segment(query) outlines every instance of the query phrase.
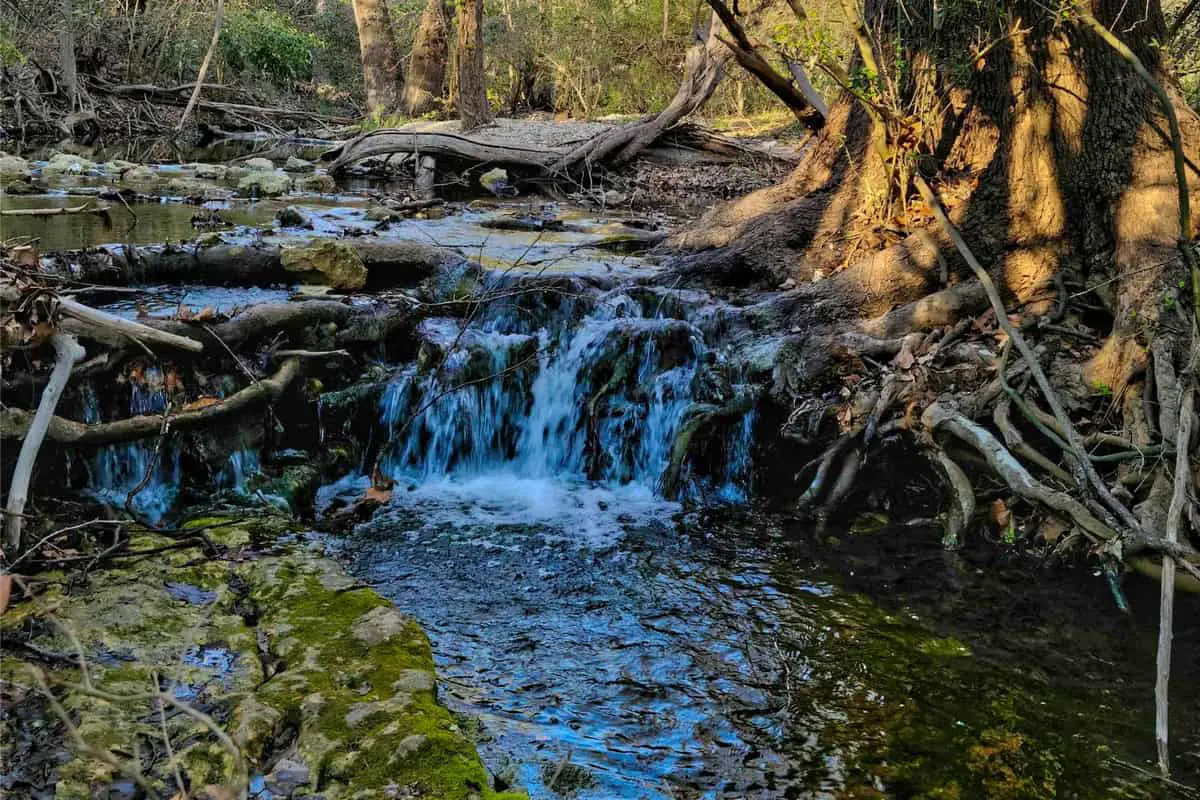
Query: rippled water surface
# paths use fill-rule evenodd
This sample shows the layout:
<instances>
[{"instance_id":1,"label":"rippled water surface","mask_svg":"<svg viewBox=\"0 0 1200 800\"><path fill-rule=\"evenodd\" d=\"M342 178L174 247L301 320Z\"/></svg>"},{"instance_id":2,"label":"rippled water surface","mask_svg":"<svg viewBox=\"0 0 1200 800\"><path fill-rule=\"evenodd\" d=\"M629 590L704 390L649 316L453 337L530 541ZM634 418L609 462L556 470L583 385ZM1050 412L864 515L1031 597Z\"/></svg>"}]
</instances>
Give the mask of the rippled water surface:
<instances>
[{"instance_id":1,"label":"rippled water surface","mask_svg":"<svg viewBox=\"0 0 1200 800\"><path fill-rule=\"evenodd\" d=\"M570 777L583 797L1180 797L1120 763L1150 764L1154 594L1131 595L1147 620L1121 618L1098 579L1060 587L1030 585L1028 569L962 559L910 535L876 534L867 547L813 538L774 519L737 511L679 517L677 509L629 487L614 491L498 478L422 486L342 545L352 567L425 624L435 643L445 700L481 722L481 751L490 768L542 798L556 795L547 785L556 773ZM1200 764L1195 649L1177 653L1176 768L1194 776Z\"/></svg>"}]
</instances>

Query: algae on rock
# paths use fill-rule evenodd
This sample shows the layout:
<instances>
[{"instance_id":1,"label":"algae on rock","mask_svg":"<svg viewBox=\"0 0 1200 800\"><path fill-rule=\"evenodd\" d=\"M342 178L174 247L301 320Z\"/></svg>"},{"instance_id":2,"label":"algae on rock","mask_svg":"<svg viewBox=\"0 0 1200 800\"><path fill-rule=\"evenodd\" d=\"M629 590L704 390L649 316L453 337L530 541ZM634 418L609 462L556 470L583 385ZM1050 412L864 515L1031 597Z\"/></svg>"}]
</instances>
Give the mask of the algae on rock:
<instances>
[{"instance_id":1,"label":"algae on rock","mask_svg":"<svg viewBox=\"0 0 1200 800\"><path fill-rule=\"evenodd\" d=\"M43 652L74 653L68 629L82 647L97 694L70 688L80 680L79 670L59 664L47 672L51 684L68 687L61 702L86 742L114 753L133 753L146 746L163 748L162 725L166 725L178 762L193 787L236 784L287 760L287 774L267 777L268 782L310 782L292 787L296 794L318 792L326 798L385 798L401 789L407 796L456 799L502 797L487 789L490 779L473 746L437 699L431 647L419 625L374 591L347 576L336 563L301 543L286 544L263 556L260 548L289 526L281 517L244 521L213 518L191 522L225 550L220 558L196 559L196 551L172 550L147 559L123 561L91 574L87 589L71 592L56 584L36 601L17 604L0 620L0 633L33 632L28 641ZM17 714L5 719L4 737L43 737L37 745L62 752L54 774L56 798L92 797L96 788L122 779L108 763L78 750L63 729ZM222 725L239 749L237 757L204 725L188 714L168 714L162 722L151 697L160 687ZM165 796L174 792L174 778L162 751L144 778ZM130 551L165 547L173 541L150 531L132 535ZM5 674L21 682L30 667L10 648L2 655ZM62 630L37 619L50 606ZM113 702L99 693L132 697L128 702Z\"/></svg>"}]
</instances>

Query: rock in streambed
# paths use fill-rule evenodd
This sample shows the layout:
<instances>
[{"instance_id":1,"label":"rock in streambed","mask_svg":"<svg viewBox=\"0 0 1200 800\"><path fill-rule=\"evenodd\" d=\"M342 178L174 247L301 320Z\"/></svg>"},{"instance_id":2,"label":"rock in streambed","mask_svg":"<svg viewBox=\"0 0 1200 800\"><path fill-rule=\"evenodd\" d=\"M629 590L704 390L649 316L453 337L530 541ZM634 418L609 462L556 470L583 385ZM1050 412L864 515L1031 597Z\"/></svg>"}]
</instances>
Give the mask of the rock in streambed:
<instances>
[{"instance_id":1,"label":"rock in streambed","mask_svg":"<svg viewBox=\"0 0 1200 800\"><path fill-rule=\"evenodd\" d=\"M222 548L220 557L204 556L199 549L168 550L146 558L128 558L91 573L86 585L68 590L61 576L46 576L44 591L11 607L0 620L4 637L3 670L14 699L1 724L9 773L0 776L3 785L68 798L92 797L102 787L118 787L130 779L104 760L79 748L37 685L40 671L87 745L110 754L142 753L145 783L163 796L176 793L176 777L167 765L167 739L193 795L208 785L235 789L244 780L279 797L318 794L328 799L394 797L467 798L503 797L487 789L489 778L472 745L438 701L430 644L417 623L307 544L275 542L289 524L281 518L260 517L249 520L203 519L187 526L204 532ZM152 532L133 533L128 551L158 550L179 541ZM92 689L83 686L71 637L83 648ZM170 696L162 714L151 693L158 687Z\"/></svg>"}]
</instances>

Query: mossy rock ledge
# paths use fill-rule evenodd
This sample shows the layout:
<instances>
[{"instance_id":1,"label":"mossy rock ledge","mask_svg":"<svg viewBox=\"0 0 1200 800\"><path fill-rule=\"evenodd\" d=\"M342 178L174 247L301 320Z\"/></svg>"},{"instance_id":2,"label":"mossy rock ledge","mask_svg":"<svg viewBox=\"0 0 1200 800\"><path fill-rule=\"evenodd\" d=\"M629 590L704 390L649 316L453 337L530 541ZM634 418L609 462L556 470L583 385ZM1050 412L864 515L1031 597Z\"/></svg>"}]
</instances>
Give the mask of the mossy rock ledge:
<instances>
[{"instance_id":1,"label":"mossy rock ledge","mask_svg":"<svg viewBox=\"0 0 1200 800\"><path fill-rule=\"evenodd\" d=\"M190 796L227 797L246 778L257 797L390 798L525 798L523 793L496 793L473 745L438 699L430 642L418 624L373 590L357 582L310 543L276 540L288 525L282 519L258 518L249 520L204 519L191 521L226 549L222 558L206 558L194 550L175 550L93 571L84 587L68 590L51 575L36 600L17 603L0 620L0 636L22 639L37 649L4 647L1 674L22 700L0 723L3 758L18 786L23 782L39 795L52 785L57 798L109 797L109 787L133 784L109 764L82 751L48 710L30 666L41 669L85 741L127 760L140 753L146 781L164 798L177 793L177 782L164 742L163 723ZM164 722L149 694L156 675L160 686L219 725L240 751L240 757L196 716L167 707ZM75 647L63 629L70 630L82 645L95 694L80 689L80 672L65 659L46 659L45 653L72 655ZM149 531L133 535L130 550L158 549L172 542ZM30 753L39 753L41 782L20 770ZM98 694L134 697L116 702Z\"/></svg>"}]
</instances>

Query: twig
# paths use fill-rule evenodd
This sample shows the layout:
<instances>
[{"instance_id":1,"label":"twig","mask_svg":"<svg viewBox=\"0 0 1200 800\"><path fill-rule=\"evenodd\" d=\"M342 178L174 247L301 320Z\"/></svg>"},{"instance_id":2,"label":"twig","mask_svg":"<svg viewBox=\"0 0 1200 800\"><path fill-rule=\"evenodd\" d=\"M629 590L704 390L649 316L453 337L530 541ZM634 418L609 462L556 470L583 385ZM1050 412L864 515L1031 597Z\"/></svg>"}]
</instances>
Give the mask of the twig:
<instances>
[{"instance_id":1,"label":"twig","mask_svg":"<svg viewBox=\"0 0 1200 800\"><path fill-rule=\"evenodd\" d=\"M1164 777L1170 774L1168 743L1169 680L1173 632L1173 613L1176 558L1164 554L1162 564L1162 579L1160 585L1160 608L1159 631L1156 664L1156 722L1155 726L1159 770ZM1193 415L1195 389L1189 377L1182 392L1176 449L1175 473L1172 496L1168 510L1164 538L1168 543L1177 544L1190 482L1189 448Z\"/></svg>"},{"instance_id":2,"label":"twig","mask_svg":"<svg viewBox=\"0 0 1200 800\"><path fill-rule=\"evenodd\" d=\"M208 49L201 63L192 93L175 130L182 131L185 123L200 99L201 92L204 87L204 80L220 38L222 26L224 0L216 0L216 5L214 19L214 29Z\"/></svg>"}]
</instances>

